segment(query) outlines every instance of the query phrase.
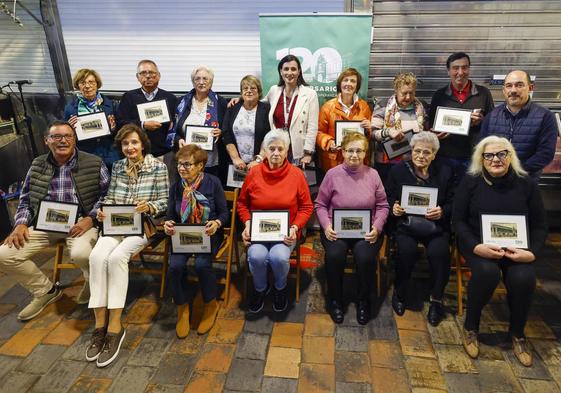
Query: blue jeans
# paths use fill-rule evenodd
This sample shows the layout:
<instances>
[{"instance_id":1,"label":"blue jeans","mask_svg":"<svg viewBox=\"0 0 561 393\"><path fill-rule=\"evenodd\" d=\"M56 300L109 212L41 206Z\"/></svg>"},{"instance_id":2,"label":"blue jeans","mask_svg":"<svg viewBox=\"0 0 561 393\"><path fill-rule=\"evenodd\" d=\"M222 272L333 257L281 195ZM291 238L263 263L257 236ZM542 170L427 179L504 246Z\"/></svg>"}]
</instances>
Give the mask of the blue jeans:
<instances>
[{"instance_id":1,"label":"blue jeans","mask_svg":"<svg viewBox=\"0 0 561 393\"><path fill-rule=\"evenodd\" d=\"M267 287L267 265L270 265L274 279L274 285L277 290L285 289L287 282L287 276L290 268L289 261L290 255L296 244L289 246L283 243L275 243L265 244L260 243L256 244L252 244L247 251L249 267L253 277L254 286L256 291L261 292L265 291Z\"/></svg>"}]
</instances>

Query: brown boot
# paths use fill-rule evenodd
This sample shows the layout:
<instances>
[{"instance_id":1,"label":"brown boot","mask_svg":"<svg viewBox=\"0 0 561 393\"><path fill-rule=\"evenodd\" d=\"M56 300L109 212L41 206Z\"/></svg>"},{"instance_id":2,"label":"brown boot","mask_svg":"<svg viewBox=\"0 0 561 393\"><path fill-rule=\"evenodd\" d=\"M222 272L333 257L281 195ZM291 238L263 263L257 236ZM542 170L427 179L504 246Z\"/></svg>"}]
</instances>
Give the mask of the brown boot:
<instances>
[{"instance_id":1,"label":"brown boot","mask_svg":"<svg viewBox=\"0 0 561 393\"><path fill-rule=\"evenodd\" d=\"M189 309L189 304L182 305L177 305L177 316L176 333L178 338L184 338L188 336L190 328L189 321L190 316Z\"/></svg>"},{"instance_id":2,"label":"brown boot","mask_svg":"<svg viewBox=\"0 0 561 393\"><path fill-rule=\"evenodd\" d=\"M219 305L215 298L209 302L204 304L203 317L202 315L201 321L197 330L197 333L200 335L207 333L213 326L215 322L219 309Z\"/></svg>"}]
</instances>

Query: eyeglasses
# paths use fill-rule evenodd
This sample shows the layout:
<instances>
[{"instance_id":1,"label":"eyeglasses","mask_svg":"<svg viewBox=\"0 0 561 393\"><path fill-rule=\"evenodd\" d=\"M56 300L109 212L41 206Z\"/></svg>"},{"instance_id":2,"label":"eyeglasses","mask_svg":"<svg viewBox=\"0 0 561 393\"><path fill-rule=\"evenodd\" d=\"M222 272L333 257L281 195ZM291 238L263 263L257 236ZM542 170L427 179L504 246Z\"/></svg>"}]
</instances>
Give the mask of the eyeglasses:
<instances>
[{"instance_id":1,"label":"eyeglasses","mask_svg":"<svg viewBox=\"0 0 561 393\"><path fill-rule=\"evenodd\" d=\"M245 86L240 90L245 91L257 91L258 89L257 87L251 86Z\"/></svg>"},{"instance_id":2,"label":"eyeglasses","mask_svg":"<svg viewBox=\"0 0 561 393\"><path fill-rule=\"evenodd\" d=\"M351 155L355 154L359 155L365 153L366 151L362 149L345 149L344 151L349 154Z\"/></svg>"},{"instance_id":3,"label":"eyeglasses","mask_svg":"<svg viewBox=\"0 0 561 393\"><path fill-rule=\"evenodd\" d=\"M412 152L412 153L416 155L429 156L432 154L432 151L426 150L417 149L413 149Z\"/></svg>"},{"instance_id":4,"label":"eyeglasses","mask_svg":"<svg viewBox=\"0 0 561 393\"><path fill-rule=\"evenodd\" d=\"M507 150L503 150L495 153L482 153L482 156L484 160L489 161L493 161L495 157L499 159L501 161L505 160L508 156L509 155L509 151Z\"/></svg>"},{"instance_id":5,"label":"eyeglasses","mask_svg":"<svg viewBox=\"0 0 561 393\"><path fill-rule=\"evenodd\" d=\"M197 163L183 162L178 162L177 164L177 168L179 169L183 168L188 170L196 165L197 165Z\"/></svg>"},{"instance_id":6,"label":"eyeglasses","mask_svg":"<svg viewBox=\"0 0 561 393\"><path fill-rule=\"evenodd\" d=\"M142 72L138 72L137 74L143 77L152 76L154 76L158 74L158 72L154 71L140 71Z\"/></svg>"},{"instance_id":7,"label":"eyeglasses","mask_svg":"<svg viewBox=\"0 0 561 393\"><path fill-rule=\"evenodd\" d=\"M97 81L93 80L94 81L89 80L91 81L81 81L77 84L80 86L95 86L97 85Z\"/></svg>"},{"instance_id":8,"label":"eyeglasses","mask_svg":"<svg viewBox=\"0 0 561 393\"><path fill-rule=\"evenodd\" d=\"M72 134L63 134L65 135L57 134L51 134L53 135L48 135L48 138L54 141L58 142L62 141L63 138L68 141L70 141L74 139L74 135Z\"/></svg>"}]
</instances>

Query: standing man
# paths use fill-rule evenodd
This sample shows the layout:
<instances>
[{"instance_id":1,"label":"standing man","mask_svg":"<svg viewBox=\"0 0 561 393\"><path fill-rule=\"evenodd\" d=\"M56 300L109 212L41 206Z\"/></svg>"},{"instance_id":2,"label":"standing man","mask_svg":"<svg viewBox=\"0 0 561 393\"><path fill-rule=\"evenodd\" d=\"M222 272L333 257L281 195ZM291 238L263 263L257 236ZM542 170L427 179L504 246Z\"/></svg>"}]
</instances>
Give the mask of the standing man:
<instances>
[{"instance_id":1,"label":"standing man","mask_svg":"<svg viewBox=\"0 0 561 393\"><path fill-rule=\"evenodd\" d=\"M97 239L96 218L96 210L100 205L109 185L109 172L99 157L75 149L76 141L73 127L67 122L55 121L47 129L44 139L50 152L34 159L25 179L15 217L15 228L0 247L0 270L13 276L24 287L33 294L33 300L17 315L18 319L24 321L34 318L49 304L54 302L62 296L62 289L52 283L30 258L39 253L52 242L61 239L65 239L73 262L79 265L85 277L85 284L77 298L78 305L88 303L90 294L88 279L89 256ZM67 234L40 231L34 229L42 200L79 204L78 221Z\"/></svg>"},{"instance_id":2,"label":"standing man","mask_svg":"<svg viewBox=\"0 0 561 393\"><path fill-rule=\"evenodd\" d=\"M548 165L553 159L555 154L557 135L557 125L553 113L547 109L531 101L530 93L534 88L529 75L526 71L516 70L511 72L506 76L503 87L503 92L506 102L494 109L482 124L480 138L491 135L495 135L506 138L512 143L523 166L530 176L538 180L544 167Z\"/></svg>"},{"instance_id":3,"label":"standing man","mask_svg":"<svg viewBox=\"0 0 561 393\"><path fill-rule=\"evenodd\" d=\"M483 118L494 109L494 102L490 91L483 86L476 84L469 79L470 73L470 56L463 52L457 52L450 55L446 62L447 71L450 78L450 83L435 92L432 98L429 112L430 124L434 125L435 116L438 106L466 109L472 110L470 127L468 136L456 135L444 133L437 134L440 140L440 148L436 159L451 167L457 182L461 179L466 172L471 156L472 148L477 140Z\"/></svg>"}]
</instances>

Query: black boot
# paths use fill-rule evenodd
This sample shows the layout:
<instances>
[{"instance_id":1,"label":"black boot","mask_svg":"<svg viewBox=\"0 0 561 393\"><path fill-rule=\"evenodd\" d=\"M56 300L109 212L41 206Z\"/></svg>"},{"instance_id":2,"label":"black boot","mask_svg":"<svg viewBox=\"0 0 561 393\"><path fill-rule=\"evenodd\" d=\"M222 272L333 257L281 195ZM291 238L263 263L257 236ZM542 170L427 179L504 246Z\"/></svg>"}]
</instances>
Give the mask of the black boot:
<instances>
[{"instance_id":1,"label":"black boot","mask_svg":"<svg viewBox=\"0 0 561 393\"><path fill-rule=\"evenodd\" d=\"M405 304L398 296L394 289L394 292L392 296L391 304L394 311L397 315L402 316L405 312Z\"/></svg>"},{"instance_id":2,"label":"black boot","mask_svg":"<svg viewBox=\"0 0 561 393\"><path fill-rule=\"evenodd\" d=\"M331 300L328 304L327 308L331 318L336 324L339 324L343 322L344 318L344 311L341 302L335 300Z\"/></svg>"},{"instance_id":3,"label":"black boot","mask_svg":"<svg viewBox=\"0 0 561 393\"><path fill-rule=\"evenodd\" d=\"M288 303L287 294L287 286L284 286L286 287L278 291L275 287L273 305L273 310L276 312L280 312L284 311L287 307Z\"/></svg>"},{"instance_id":4,"label":"black boot","mask_svg":"<svg viewBox=\"0 0 561 393\"><path fill-rule=\"evenodd\" d=\"M436 327L441 321L445 316L445 313L444 308L441 301L431 300L429 310L427 316L428 321L432 326Z\"/></svg>"},{"instance_id":5,"label":"black boot","mask_svg":"<svg viewBox=\"0 0 561 393\"><path fill-rule=\"evenodd\" d=\"M370 305L368 301L364 300L360 300L357 305L357 322L362 325L366 325L368 322L370 318Z\"/></svg>"}]
</instances>

